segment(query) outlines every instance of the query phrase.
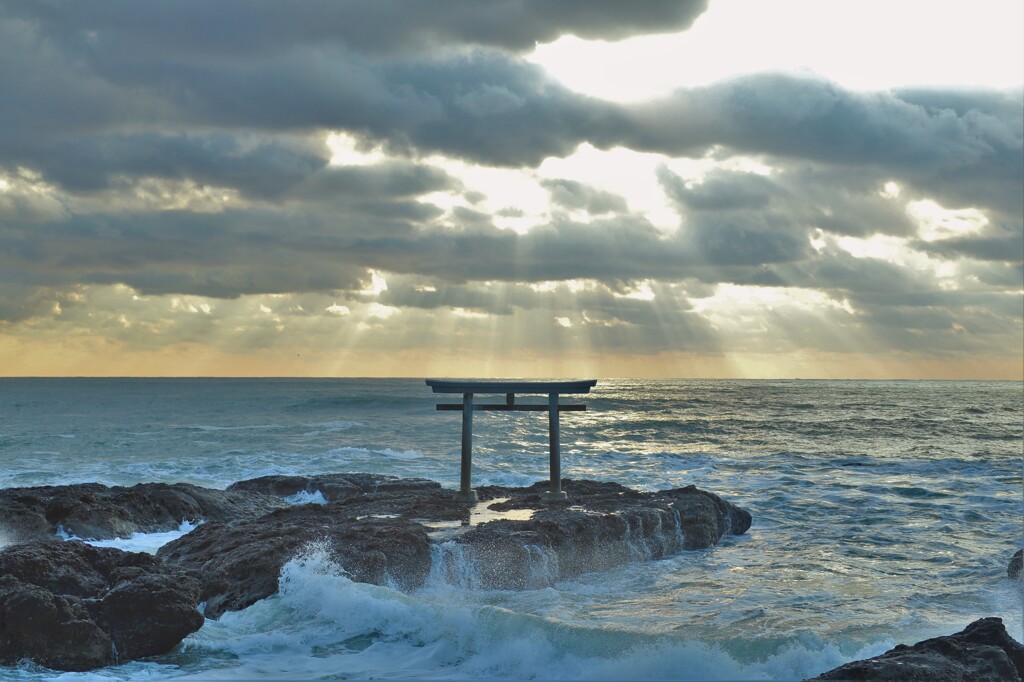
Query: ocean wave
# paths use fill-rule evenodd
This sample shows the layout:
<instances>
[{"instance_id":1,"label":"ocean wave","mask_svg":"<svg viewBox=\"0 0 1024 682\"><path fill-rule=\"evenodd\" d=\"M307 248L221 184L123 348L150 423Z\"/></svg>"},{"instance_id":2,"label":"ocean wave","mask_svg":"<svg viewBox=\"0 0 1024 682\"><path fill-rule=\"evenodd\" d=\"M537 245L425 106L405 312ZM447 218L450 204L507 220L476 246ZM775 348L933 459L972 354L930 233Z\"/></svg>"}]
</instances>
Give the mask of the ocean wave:
<instances>
[{"instance_id":1,"label":"ocean wave","mask_svg":"<svg viewBox=\"0 0 1024 682\"><path fill-rule=\"evenodd\" d=\"M662 633L616 628L587 626L482 603L481 594L467 590L421 591L410 595L385 587L352 582L323 546L314 546L282 568L278 595L208 623L186 640L185 649L217 656L221 662L216 675L218 679L302 679L323 677L393 679L666 679L689 680L787 679L811 676L855 657L879 653L892 644L884 641L852 651L805 635L784 642L736 639L724 646L687 638L682 630ZM185 675L183 679L202 679L209 671ZM163 670L158 667L149 671L157 678Z\"/></svg>"}]
</instances>

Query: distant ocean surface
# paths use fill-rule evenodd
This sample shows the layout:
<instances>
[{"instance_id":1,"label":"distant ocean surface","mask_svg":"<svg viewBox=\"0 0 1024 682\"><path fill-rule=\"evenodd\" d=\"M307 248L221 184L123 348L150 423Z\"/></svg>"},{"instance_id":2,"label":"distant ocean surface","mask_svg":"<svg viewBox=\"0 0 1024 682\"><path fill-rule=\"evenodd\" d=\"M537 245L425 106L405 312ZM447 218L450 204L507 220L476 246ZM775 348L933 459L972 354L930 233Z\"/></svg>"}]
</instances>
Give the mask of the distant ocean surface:
<instances>
[{"instance_id":1,"label":"distant ocean surface","mask_svg":"<svg viewBox=\"0 0 1024 682\"><path fill-rule=\"evenodd\" d=\"M754 516L750 532L707 549L584 576L543 589L519 592L469 590L434 581L412 594L350 581L322 555L312 552L284 567L278 595L208 623L167 656L59 679L611 679L799 679L896 645L958 630L981 616L1000 616L1015 639L1023 640L1021 583L1006 578L1008 558L1024 544L1024 385L1014 382L704 381L601 380L586 401L589 411L562 416L563 476L619 482L644 491L695 484L745 508ZM435 411L436 398L422 380L0 379L0 487L82 483L186 482L216 488L259 475L367 472L431 478L455 489L459 476L459 414ZM547 422L537 413L486 413L474 419L474 484L523 485L547 479ZM52 680L53 673L30 665L0 669L1 679ZM152 550L168 538L134 537L116 546Z\"/></svg>"}]
</instances>

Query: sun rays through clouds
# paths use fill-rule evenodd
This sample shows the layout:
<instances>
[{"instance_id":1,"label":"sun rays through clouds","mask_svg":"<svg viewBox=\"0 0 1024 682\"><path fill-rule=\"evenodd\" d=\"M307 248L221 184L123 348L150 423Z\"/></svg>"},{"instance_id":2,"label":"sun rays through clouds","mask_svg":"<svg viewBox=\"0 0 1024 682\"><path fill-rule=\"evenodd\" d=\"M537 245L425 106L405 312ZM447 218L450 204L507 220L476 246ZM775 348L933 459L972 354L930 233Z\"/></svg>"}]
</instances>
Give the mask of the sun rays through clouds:
<instances>
[{"instance_id":1,"label":"sun rays through clouds","mask_svg":"<svg viewBox=\"0 0 1024 682\"><path fill-rule=\"evenodd\" d=\"M116 2L88 7L48 2L0 4L0 53L17 68L0 71L5 103L0 116L0 374L126 374L752 376L1021 378L1024 368L1024 129L1021 5L993 0L964 8L885 4L885 21L856 3L751 3L735 0L566 6L519 0L426 9L397 2L313 2L304 21L281 4L153 2L124 13Z\"/></svg>"}]
</instances>

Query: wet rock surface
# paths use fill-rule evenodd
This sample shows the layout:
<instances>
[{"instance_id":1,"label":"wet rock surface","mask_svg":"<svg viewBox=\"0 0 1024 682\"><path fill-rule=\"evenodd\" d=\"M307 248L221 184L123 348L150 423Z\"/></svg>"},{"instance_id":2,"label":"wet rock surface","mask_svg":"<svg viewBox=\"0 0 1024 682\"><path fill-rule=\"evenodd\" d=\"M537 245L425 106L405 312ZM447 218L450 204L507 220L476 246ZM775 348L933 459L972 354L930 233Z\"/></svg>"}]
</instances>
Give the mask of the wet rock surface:
<instances>
[{"instance_id":1,"label":"wet rock surface","mask_svg":"<svg viewBox=\"0 0 1024 682\"><path fill-rule=\"evenodd\" d=\"M156 532L174 530L185 520L222 521L260 516L287 504L279 498L249 491L223 491L185 484L144 483L129 487L110 487L96 483L74 485L0 489L0 523L15 540L24 541L53 537L59 527L69 534L91 539L127 537L136 532Z\"/></svg>"},{"instance_id":2,"label":"wet rock surface","mask_svg":"<svg viewBox=\"0 0 1024 682\"><path fill-rule=\"evenodd\" d=\"M96 484L0 491L0 517L18 519L15 527L51 537L58 523L82 537L126 536L137 531L161 531L177 527L182 519L206 521L192 532L162 547L156 556L176 570L183 571L198 581L206 615L215 619L226 611L241 609L276 592L282 566L312 544L321 545L354 580L411 589L424 583L436 554L446 563L433 568L465 575L468 564L474 585L519 590L633 561L656 559L681 550L711 547L727 534L741 535L750 527L750 514L719 497L693 487L642 493L614 483L562 480L568 501L549 503L543 500L547 482L523 488L479 487L482 502L476 506L458 501L435 481L368 474L332 474L314 476L271 476L241 481L220 492L187 485L144 484L128 488L110 488ZM328 504L288 505L286 498L301 492L322 495Z\"/></svg>"},{"instance_id":3,"label":"wet rock surface","mask_svg":"<svg viewBox=\"0 0 1024 682\"><path fill-rule=\"evenodd\" d=\"M0 664L13 665L24 658L56 670L82 671L165 653L202 626L204 619L197 609L200 593L199 583L149 555L91 546L81 542L49 540L11 545L0 551Z\"/></svg>"},{"instance_id":4,"label":"wet rock surface","mask_svg":"<svg viewBox=\"0 0 1024 682\"><path fill-rule=\"evenodd\" d=\"M347 473L310 476L268 476L236 482L226 489L230 492L238 491L253 492L285 498L301 493L321 494L326 502L342 504L354 516L387 514L411 519L446 520L469 520L468 506L455 501L450 490L443 489L439 483L428 479L406 478L375 474Z\"/></svg>"},{"instance_id":5,"label":"wet rock surface","mask_svg":"<svg viewBox=\"0 0 1024 682\"><path fill-rule=\"evenodd\" d=\"M900 645L877 657L849 663L822 674L812 680L905 680L909 682L972 682L980 680L1017 682L1024 679L1024 647L1009 636L1000 618L984 618L970 624L962 631L953 635L924 640L912 646Z\"/></svg>"},{"instance_id":6,"label":"wet rock surface","mask_svg":"<svg viewBox=\"0 0 1024 682\"><path fill-rule=\"evenodd\" d=\"M430 570L431 552L425 528L417 522L399 518L359 517L343 504L307 505L279 510L254 520L232 523L206 523L190 533L162 547L157 556L169 565L195 575L202 585L202 598L207 602L205 614L215 619L226 611L242 609L276 592L281 568L311 544L321 544L353 580L377 584L393 584L405 590L420 585Z\"/></svg>"},{"instance_id":7,"label":"wet rock surface","mask_svg":"<svg viewBox=\"0 0 1024 682\"><path fill-rule=\"evenodd\" d=\"M525 488L485 487L477 490L483 500L501 498L505 501L489 505L493 510L534 509L535 513L528 520L499 520L479 525L455 538L454 543L469 549L480 586L503 589L535 588L590 571L601 570L633 561L659 559L681 550L706 548L715 544L725 535L740 535L750 528L751 514L717 496L692 486L655 492L639 492L614 483L562 479L562 489L568 493L568 501L551 504L541 498L547 487L546 482Z\"/></svg>"},{"instance_id":8,"label":"wet rock surface","mask_svg":"<svg viewBox=\"0 0 1024 682\"><path fill-rule=\"evenodd\" d=\"M240 491L255 492L278 496L290 496L302 492L312 493L320 492L328 502L339 501L366 494L385 493L419 493L442 490L440 483L428 479L412 478L402 478L384 475L360 473L340 473L309 476L294 476L272 475L236 482L227 488L228 492Z\"/></svg>"},{"instance_id":9,"label":"wet rock surface","mask_svg":"<svg viewBox=\"0 0 1024 682\"><path fill-rule=\"evenodd\" d=\"M1024 550L1018 550L1011 558L1007 568L1007 574L1011 579L1015 579L1019 578L1024 567Z\"/></svg>"}]
</instances>

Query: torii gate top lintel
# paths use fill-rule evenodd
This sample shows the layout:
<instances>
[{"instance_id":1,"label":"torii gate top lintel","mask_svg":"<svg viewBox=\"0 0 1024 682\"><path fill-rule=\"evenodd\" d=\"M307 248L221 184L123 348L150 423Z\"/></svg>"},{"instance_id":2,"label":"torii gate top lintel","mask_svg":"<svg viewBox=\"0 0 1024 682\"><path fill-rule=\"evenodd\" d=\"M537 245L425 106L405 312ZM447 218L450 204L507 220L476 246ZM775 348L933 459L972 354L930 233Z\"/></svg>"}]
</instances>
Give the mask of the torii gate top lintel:
<instances>
[{"instance_id":1,"label":"torii gate top lintel","mask_svg":"<svg viewBox=\"0 0 1024 682\"><path fill-rule=\"evenodd\" d=\"M597 380L553 381L519 381L497 380L449 380L427 379L426 384L431 387L434 393L483 393L487 394L504 393L547 394L574 394L589 393L590 389L596 385Z\"/></svg>"}]
</instances>

